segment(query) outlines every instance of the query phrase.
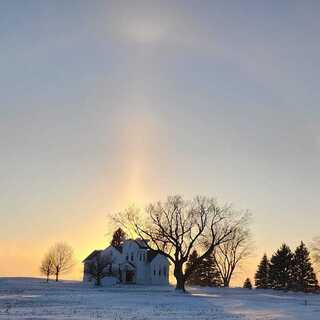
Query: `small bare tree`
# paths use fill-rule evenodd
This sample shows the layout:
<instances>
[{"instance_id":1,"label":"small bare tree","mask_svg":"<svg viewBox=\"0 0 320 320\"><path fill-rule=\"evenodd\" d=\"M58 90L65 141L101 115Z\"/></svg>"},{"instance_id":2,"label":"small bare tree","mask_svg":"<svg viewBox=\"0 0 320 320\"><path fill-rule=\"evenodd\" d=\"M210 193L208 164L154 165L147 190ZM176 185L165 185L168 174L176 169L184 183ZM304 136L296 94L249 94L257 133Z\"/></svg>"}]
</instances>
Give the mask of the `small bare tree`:
<instances>
[{"instance_id":1,"label":"small bare tree","mask_svg":"<svg viewBox=\"0 0 320 320\"><path fill-rule=\"evenodd\" d=\"M229 287L231 279L236 269L240 264L244 260L249 257L252 251L252 243L249 228L248 229L249 214L247 213L237 218L238 214L235 213L233 216L236 220L237 226L232 232L232 235L229 240L222 243L215 247L213 253L213 257L222 279L224 287Z\"/></svg>"},{"instance_id":2,"label":"small bare tree","mask_svg":"<svg viewBox=\"0 0 320 320\"><path fill-rule=\"evenodd\" d=\"M316 267L318 272L320 272L320 237L315 237L312 242L311 245L312 256Z\"/></svg>"},{"instance_id":3,"label":"small bare tree","mask_svg":"<svg viewBox=\"0 0 320 320\"><path fill-rule=\"evenodd\" d=\"M229 206L220 207L214 199L203 197L197 197L191 201L186 201L180 196L167 197L166 203L158 202L154 204L150 204L145 210L146 216L146 220L142 220L140 211L132 207L120 213L114 218L119 222L128 230L132 230L141 238L146 241L148 248L164 255L170 260L174 267L174 275L177 282L176 289L185 291L185 282L192 273L205 258L212 254L215 247L230 240L234 232L237 227L237 223L229 219ZM185 273L184 266L194 248L197 248L199 255L190 268Z\"/></svg>"},{"instance_id":4,"label":"small bare tree","mask_svg":"<svg viewBox=\"0 0 320 320\"><path fill-rule=\"evenodd\" d=\"M51 274L52 276L54 273L54 267L52 258L50 254L48 252L44 257L42 261L41 260L40 270L41 274L45 275L46 277L46 281L48 282Z\"/></svg>"},{"instance_id":5,"label":"small bare tree","mask_svg":"<svg viewBox=\"0 0 320 320\"><path fill-rule=\"evenodd\" d=\"M72 247L67 244L63 242L58 242L60 243L56 243L53 247L52 246L48 253L53 264L53 271L55 276L55 280L58 281L61 274L63 274L67 273L71 271L74 265L74 256Z\"/></svg>"},{"instance_id":6,"label":"small bare tree","mask_svg":"<svg viewBox=\"0 0 320 320\"><path fill-rule=\"evenodd\" d=\"M95 285L97 286L101 286L101 280L105 277L109 275L112 275L112 259L110 255L104 255L100 252L98 252L92 260L86 263L85 270L87 274L89 274L94 280L95 278Z\"/></svg>"}]
</instances>

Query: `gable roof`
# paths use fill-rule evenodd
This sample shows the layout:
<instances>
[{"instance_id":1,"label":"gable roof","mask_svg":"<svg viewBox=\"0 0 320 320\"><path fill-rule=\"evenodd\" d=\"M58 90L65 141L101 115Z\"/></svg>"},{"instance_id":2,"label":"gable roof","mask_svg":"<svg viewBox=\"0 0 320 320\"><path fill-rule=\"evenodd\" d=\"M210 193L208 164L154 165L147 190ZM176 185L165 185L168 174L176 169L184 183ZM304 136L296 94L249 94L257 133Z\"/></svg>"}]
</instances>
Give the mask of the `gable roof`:
<instances>
[{"instance_id":1,"label":"gable roof","mask_svg":"<svg viewBox=\"0 0 320 320\"><path fill-rule=\"evenodd\" d=\"M87 261L92 260L96 255L102 251L103 250L95 250L87 256L82 262L83 263Z\"/></svg>"},{"instance_id":2,"label":"gable roof","mask_svg":"<svg viewBox=\"0 0 320 320\"><path fill-rule=\"evenodd\" d=\"M147 244L148 240L144 240L140 238L138 238L134 240L138 245L139 247L145 249L147 248Z\"/></svg>"},{"instance_id":3,"label":"gable roof","mask_svg":"<svg viewBox=\"0 0 320 320\"><path fill-rule=\"evenodd\" d=\"M122 246L111 246L120 252L121 254L122 252Z\"/></svg>"},{"instance_id":4,"label":"gable roof","mask_svg":"<svg viewBox=\"0 0 320 320\"><path fill-rule=\"evenodd\" d=\"M147 261L150 262L158 255L158 251L152 250L151 250L147 252Z\"/></svg>"},{"instance_id":5,"label":"gable roof","mask_svg":"<svg viewBox=\"0 0 320 320\"><path fill-rule=\"evenodd\" d=\"M129 265L135 269L136 269L136 267L132 262L128 261L124 261L124 262L118 264L121 265Z\"/></svg>"}]
</instances>

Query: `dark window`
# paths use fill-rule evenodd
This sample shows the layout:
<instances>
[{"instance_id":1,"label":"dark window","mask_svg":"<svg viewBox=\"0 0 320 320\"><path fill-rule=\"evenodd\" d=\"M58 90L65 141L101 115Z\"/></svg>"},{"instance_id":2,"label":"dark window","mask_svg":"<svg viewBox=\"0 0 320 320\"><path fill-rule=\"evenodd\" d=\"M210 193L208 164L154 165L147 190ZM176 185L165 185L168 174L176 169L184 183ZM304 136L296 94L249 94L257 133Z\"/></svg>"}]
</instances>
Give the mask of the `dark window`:
<instances>
[{"instance_id":1,"label":"dark window","mask_svg":"<svg viewBox=\"0 0 320 320\"><path fill-rule=\"evenodd\" d=\"M163 273L165 277L166 275L166 266L163 267Z\"/></svg>"},{"instance_id":2,"label":"dark window","mask_svg":"<svg viewBox=\"0 0 320 320\"><path fill-rule=\"evenodd\" d=\"M156 274L156 270L154 268L154 277Z\"/></svg>"},{"instance_id":3,"label":"dark window","mask_svg":"<svg viewBox=\"0 0 320 320\"><path fill-rule=\"evenodd\" d=\"M131 253L131 261L135 260L134 259L134 255L135 254Z\"/></svg>"},{"instance_id":4,"label":"dark window","mask_svg":"<svg viewBox=\"0 0 320 320\"><path fill-rule=\"evenodd\" d=\"M161 267L159 267L159 276L161 276Z\"/></svg>"},{"instance_id":5,"label":"dark window","mask_svg":"<svg viewBox=\"0 0 320 320\"><path fill-rule=\"evenodd\" d=\"M126 260L129 260L129 257L127 253L126 258Z\"/></svg>"}]
</instances>

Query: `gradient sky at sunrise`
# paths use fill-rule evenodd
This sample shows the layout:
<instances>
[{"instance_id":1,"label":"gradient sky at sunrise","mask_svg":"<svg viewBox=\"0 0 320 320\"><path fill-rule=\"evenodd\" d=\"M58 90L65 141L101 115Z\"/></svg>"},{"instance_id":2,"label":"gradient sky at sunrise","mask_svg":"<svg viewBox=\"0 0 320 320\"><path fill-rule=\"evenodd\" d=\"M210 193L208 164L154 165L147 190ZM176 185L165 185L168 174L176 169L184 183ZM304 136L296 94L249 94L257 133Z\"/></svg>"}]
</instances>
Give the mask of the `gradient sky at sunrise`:
<instances>
[{"instance_id":1,"label":"gradient sky at sunrise","mask_svg":"<svg viewBox=\"0 0 320 320\"><path fill-rule=\"evenodd\" d=\"M134 203L142 205L175 193L189 198L199 194L214 196L221 202L232 202L238 209L249 209L253 214L252 228L256 249L253 267L264 252L270 253L284 241L294 246L302 239L307 242L320 233L319 194L320 190L320 105L320 41L320 2L286 0L248 1L35 1L0 1L0 4L0 267L0 276L19 275L38 276L38 264L44 251L57 240L65 240L74 247L78 262L94 249L106 247L111 231L107 215ZM80 262L70 277L78 278L82 275Z\"/></svg>"}]
</instances>

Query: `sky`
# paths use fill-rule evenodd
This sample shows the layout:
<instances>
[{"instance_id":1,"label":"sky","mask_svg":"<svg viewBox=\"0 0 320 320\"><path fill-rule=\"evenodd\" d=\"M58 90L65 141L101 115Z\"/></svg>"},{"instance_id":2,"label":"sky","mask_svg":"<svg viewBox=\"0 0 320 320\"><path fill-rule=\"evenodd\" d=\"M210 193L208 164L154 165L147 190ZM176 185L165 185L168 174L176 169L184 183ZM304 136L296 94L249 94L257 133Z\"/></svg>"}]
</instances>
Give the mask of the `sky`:
<instances>
[{"instance_id":1,"label":"sky","mask_svg":"<svg viewBox=\"0 0 320 320\"><path fill-rule=\"evenodd\" d=\"M74 249L78 263L69 278L80 279L82 270L80 261L94 249L107 247L113 229L108 216L132 204L142 206L157 200L164 200L168 195L179 194L188 199L198 195L214 196L221 203L232 203L237 209L250 210L255 251L242 276L251 275L262 254L270 254L285 241L294 248L302 239L308 244L314 236L319 236L320 146L320 90L320 41L319 1L272 0L264 1L151 1L30 1L0 1L0 276L39 276L39 263L47 248L57 241L67 241Z\"/></svg>"}]
</instances>

